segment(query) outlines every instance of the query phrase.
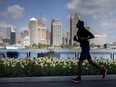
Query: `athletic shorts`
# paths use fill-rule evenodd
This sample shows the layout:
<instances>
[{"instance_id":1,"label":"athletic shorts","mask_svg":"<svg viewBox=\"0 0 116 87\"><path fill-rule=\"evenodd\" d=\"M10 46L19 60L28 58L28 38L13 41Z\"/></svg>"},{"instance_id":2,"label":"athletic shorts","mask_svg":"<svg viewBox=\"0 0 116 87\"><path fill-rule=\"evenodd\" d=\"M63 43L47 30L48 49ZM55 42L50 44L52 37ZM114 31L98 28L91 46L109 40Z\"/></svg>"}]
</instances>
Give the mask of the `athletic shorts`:
<instances>
[{"instance_id":1,"label":"athletic shorts","mask_svg":"<svg viewBox=\"0 0 116 87\"><path fill-rule=\"evenodd\" d=\"M83 47L80 55L80 60L91 59L91 56L89 52L90 51L90 47Z\"/></svg>"}]
</instances>

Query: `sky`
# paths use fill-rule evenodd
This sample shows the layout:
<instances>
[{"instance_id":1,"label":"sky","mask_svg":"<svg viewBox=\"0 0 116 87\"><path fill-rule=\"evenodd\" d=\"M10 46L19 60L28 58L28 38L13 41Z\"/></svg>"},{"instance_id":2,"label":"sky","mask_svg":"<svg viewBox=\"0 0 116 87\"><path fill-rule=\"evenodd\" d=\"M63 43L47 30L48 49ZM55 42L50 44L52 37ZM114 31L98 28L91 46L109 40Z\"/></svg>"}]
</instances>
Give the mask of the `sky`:
<instances>
[{"instance_id":1,"label":"sky","mask_svg":"<svg viewBox=\"0 0 116 87\"><path fill-rule=\"evenodd\" d=\"M3 36L5 36L6 26L10 25L13 26L17 34L21 34L19 33L24 31L22 30L28 29L28 25L29 21L32 17L36 17L34 18L38 19L41 17L43 17L45 21L46 27L48 27L50 31L51 18L52 19L54 18L57 19L62 23L62 27L63 35L66 35L66 32L69 31L70 25L69 17L70 13L75 12L79 13L80 17L80 19L84 21L85 22L85 26L90 26L91 28L91 30L94 35L97 34L106 34L108 38L108 42L112 42L116 41L116 4L116 0L0 0L0 32L2 32Z\"/></svg>"}]
</instances>

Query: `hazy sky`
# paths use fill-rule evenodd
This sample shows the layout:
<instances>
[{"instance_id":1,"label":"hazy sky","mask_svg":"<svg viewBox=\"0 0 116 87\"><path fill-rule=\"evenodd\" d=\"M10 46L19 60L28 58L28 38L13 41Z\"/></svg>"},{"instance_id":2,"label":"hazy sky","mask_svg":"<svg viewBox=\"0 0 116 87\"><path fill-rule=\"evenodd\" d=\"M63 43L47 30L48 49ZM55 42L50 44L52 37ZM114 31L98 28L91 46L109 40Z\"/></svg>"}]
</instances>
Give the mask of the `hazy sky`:
<instances>
[{"instance_id":1,"label":"hazy sky","mask_svg":"<svg viewBox=\"0 0 116 87\"><path fill-rule=\"evenodd\" d=\"M30 18L35 17L36 19L40 18L40 16L44 17L44 18L46 25L49 29L50 30L51 19L53 18L57 19L62 22L63 33L69 30L69 14L72 12L78 12L80 15L81 20L85 21L85 25L88 26L90 26L92 29L93 34L107 34L108 40L108 42L116 41L116 0L0 0L0 30L1 32L5 32L6 31L6 27L4 26L10 25L14 26L14 28L17 33L18 34L25 29L28 29L28 25Z\"/></svg>"}]
</instances>

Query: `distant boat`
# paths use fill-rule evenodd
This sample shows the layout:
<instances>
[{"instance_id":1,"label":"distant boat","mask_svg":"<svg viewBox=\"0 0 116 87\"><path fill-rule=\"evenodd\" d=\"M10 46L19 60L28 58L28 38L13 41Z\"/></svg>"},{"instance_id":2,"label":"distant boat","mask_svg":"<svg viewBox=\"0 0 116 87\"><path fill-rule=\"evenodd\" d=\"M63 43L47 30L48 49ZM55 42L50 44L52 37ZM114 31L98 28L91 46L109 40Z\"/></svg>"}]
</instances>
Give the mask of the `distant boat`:
<instances>
[{"instance_id":1,"label":"distant boat","mask_svg":"<svg viewBox=\"0 0 116 87\"><path fill-rule=\"evenodd\" d=\"M18 47L12 46L6 46L6 49L18 49Z\"/></svg>"},{"instance_id":2,"label":"distant boat","mask_svg":"<svg viewBox=\"0 0 116 87\"><path fill-rule=\"evenodd\" d=\"M17 45L12 45L4 47L7 49L27 49L23 46L18 44L19 45L15 44Z\"/></svg>"}]
</instances>

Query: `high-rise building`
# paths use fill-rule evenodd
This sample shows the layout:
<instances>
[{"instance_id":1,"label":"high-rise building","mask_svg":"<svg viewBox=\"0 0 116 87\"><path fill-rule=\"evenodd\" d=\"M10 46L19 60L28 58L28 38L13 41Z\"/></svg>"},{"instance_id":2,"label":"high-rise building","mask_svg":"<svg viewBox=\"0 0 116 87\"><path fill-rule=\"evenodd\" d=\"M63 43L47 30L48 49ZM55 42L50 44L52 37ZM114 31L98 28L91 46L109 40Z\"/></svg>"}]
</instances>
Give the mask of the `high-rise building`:
<instances>
[{"instance_id":1,"label":"high-rise building","mask_svg":"<svg viewBox=\"0 0 116 87\"><path fill-rule=\"evenodd\" d=\"M30 44L38 44L37 39L37 21L33 16L30 20L29 25L29 32L30 40Z\"/></svg>"},{"instance_id":2,"label":"high-rise building","mask_svg":"<svg viewBox=\"0 0 116 87\"><path fill-rule=\"evenodd\" d=\"M25 31L21 32L20 36L23 38L26 36L29 36L29 31L27 30L23 30Z\"/></svg>"},{"instance_id":3,"label":"high-rise building","mask_svg":"<svg viewBox=\"0 0 116 87\"><path fill-rule=\"evenodd\" d=\"M70 31L68 31L67 34L67 45L69 45L70 39Z\"/></svg>"},{"instance_id":4,"label":"high-rise building","mask_svg":"<svg viewBox=\"0 0 116 87\"><path fill-rule=\"evenodd\" d=\"M48 44L50 44L50 32L47 27L46 34L46 39Z\"/></svg>"},{"instance_id":5,"label":"high-rise building","mask_svg":"<svg viewBox=\"0 0 116 87\"><path fill-rule=\"evenodd\" d=\"M38 19L38 26L45 27L45 23L44 18L40 17L42 18Z\"/></svg>"},{"instance_id":6,"label":"high-rise building","mask_svg":"<svg viewBox=\"0 0 116 87\"><path fill-rule=\"evenodd\" d=\"M8 46L10 42L10 40L6 38L7 39L3 39L4 46Z\"/></svg>"},{"instance_id":7,"label":"high-rise building","mask_svg":"<svg viewBox=\"0 0 116 87\"><path fill-rule=\"evenodd\" d=\"M6 38L10 39L10 36L12 30L13 32L13 27L11 26L6 26Z\"/></svg>"},{"instance_id":8,"label":"high-rise building","mask_svg":"<svg viewBox=\"0 0 116 87\"><path fill-rule=\"evenodd\" d=\"M20 36L16 36L16 44L23 44L23 40L23 39L25 39Z\"/></svg>"},{"instance_id":9,"label":"high-rise building","mask_svg":"<svg viewBox=\"0 0 116 87\"><path fill-rule=\"evenodd\" d=\"M46 37L47 33L46 34L47 30L47 27L45 27L45 23L43 18L41 18L37 20L33 17L33 18L30 19L29 25L29 29L30 35L29 34L30 38L30 44L35 44L33 43L38 44L38 43L43 44L47 44L47 38L46 40L47 35Z\"/></svg>"},{"instance_id":10,"label":"high-rise building","mask_svg":"<svg viewBox=\"0 0 116 87\"><path fill-rule=\"evenodd\" d=\"M12 45L16 43L16 33L13 29L13 31L11 31L10 38L10 45Z\"/></svg>"},{"instance_id":11,"label":"high-rise building","mask_svg":"<svg viewBox=\"0 0 116 87\"><path fill-rule=\"evenodd\" d=\"M0 31L0 45L4 44L3 43L3 39L2 41L3 37L2 39L2 33Z\"/></svg>"},{"instance_id":12,"label":"high-rise building","mask_svg":"<svg viewBox=\"0 0 116 87\"><path fill-rule=\"evenodd\" d=\"M37 39L38 43L43 44L47 44L46 36L46 32L47 28L45 27L38 26L37 30L38 28L37 35Z\"/></svg>"},{"instance_id":13,"label":"high-rise building","mask_svg":"<svg viewBox=\"0 0 116 87\"><path fill-rule=\"evenodd\" d=\"M2 37L2 33L0 31L0 39L4 39Z\"/></svg>"},{"instance_id":14,"label":"high-rise building","mask_svg":"<svg viewBox=\"0 0 116 87\"><path fill-rule=\"evenodd\" d=\"M53 19L52 18L51 25L51 44L54 46L58 46L62 44L62 26L61 22L57 21L59 20Z\"/></svg>"},{"instance_id":15,"label":"high-rise building","mask_svg":"<svg viewBox=\"0 0 116 87\"><path fill-rule=\"evenodd\" d=\"M62 44L66 45L67 43L67 38L66 37L62 37Z\"/></svg>"},{"instance_id":16,"label":"high-rise building","mask_svg":"<svg viewBox=\"0 0 116 87\"><path fill-rule=\"evenodd\" d=\"M72 45L77 42L73 41L74 34L75 36L77 31L76 25L79 19L79 15L76 13L72 13L70 16L70 45Z\"/></svg>"},{"instance_id":17,"label":"high-rise building","mask_svg":"<svg viewBox=\"0 0 116 87\"><path fill-rule=\"evenodd\" d=\"M24 37L23 46L29 46L30 44L30 37L28 36L26 36Z\"/></svg>"},{"instance_id":18,"label":"high-rise building","mask_svg":"<svg viewBox=\"0 0 116 87\"><path fill-rule=\"evenodd\" d=\"M47 44L46 36L47 28L45 26L45 22L43 18L41 16L38 20L37 31L38 29L37 34L37 39L38 43L43 44Z\"/></svg>"}]
</instances>

